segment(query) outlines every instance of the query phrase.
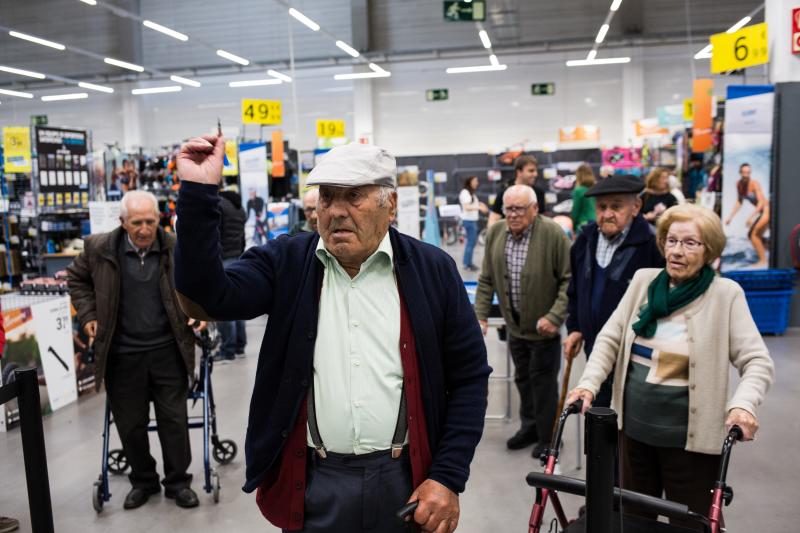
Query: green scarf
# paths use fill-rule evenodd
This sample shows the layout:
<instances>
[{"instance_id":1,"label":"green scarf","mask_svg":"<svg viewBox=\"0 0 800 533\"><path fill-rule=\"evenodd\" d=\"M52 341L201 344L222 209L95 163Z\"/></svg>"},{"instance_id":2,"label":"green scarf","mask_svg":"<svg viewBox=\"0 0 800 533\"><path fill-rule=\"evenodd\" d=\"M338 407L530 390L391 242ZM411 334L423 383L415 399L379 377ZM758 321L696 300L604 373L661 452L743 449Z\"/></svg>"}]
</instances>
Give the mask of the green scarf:
<instances>
[{"instance_id":1,"label":"green scarf","mask_svg":"<svg viewBox=\"0 0 800 533\"><path fill-rule=\"evenodd\" d=\"M670 290L669 282L671 281L665 267L650 284L647 291L648 303L641 307L638 315L639 319L632 327L635 333L641 337L652 338L656 331L658 319L669 316L677 310L689 304L705 292L715 277L715 272L706 264L697 276L678 285Z\"/></svg>"}]
</instances>

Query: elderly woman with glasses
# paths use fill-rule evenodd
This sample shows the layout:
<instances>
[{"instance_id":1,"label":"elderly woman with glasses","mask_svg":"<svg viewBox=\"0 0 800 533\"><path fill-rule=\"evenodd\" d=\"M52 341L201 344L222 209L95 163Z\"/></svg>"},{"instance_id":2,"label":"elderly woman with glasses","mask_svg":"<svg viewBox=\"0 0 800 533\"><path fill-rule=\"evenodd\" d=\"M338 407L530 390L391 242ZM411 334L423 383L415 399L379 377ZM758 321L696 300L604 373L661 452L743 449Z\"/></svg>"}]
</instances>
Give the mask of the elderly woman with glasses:
<instances>
[{"instance_id":1,"label":"elderly woman with glasses","mask_svg":"<svg viewBox=\"0 0 800 533\"><path fill-rule=\"evenodd\" d=\"M656 238L667 264L665 269L641 269L635 274L621 302L600 333L582 376L567 401L583 400L584 411L589 407L606 376L614 370L612 406L618 414L621 441L622 487L659 497L665 492L668 499L688 505L692 511L707 514L711 493L718 469L721 444L726 431L736 424L742 429L745 440L752 440L758 428L756 411L773 380L774 364L751 316L742 288L733 281L717 276L709 265L720 256L726 241L719 218L712 211L689 203L668 208L659 219ZM730 396L730 364L739 372L740 379Z\"/></svg>"}]
</instances>

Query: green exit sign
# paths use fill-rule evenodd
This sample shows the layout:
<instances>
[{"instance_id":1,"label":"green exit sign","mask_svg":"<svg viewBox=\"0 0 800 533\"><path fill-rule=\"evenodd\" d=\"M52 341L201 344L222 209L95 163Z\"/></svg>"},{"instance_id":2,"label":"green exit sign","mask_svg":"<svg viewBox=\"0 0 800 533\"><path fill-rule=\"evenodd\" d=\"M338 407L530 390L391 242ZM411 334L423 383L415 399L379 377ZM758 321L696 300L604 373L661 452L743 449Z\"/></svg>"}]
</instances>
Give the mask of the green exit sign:
<instances>
[{"instance_id":1,"label":"green exit sign","mask_svg":"<svg viewBox=\"0 0 800 533\"><path fill-rule=\"evenodd\" d=\"M486 5L484 0L474 0L470 2L462 1L456 1L444 0L444 19L447 21L461 22L462 21L470 22L475 21L485 21L486 17Z\"/></svg>"},{"instance_id":2,"label":"green exit sign","mask_svg":"<svg viewBox=\"0 0 800 533\"><path fill-rule=\"evenodd\" d=\"M555 83L550 82L548 83L542 83L532 84L531 89L532 95L555 95Z\"/></svg>"},{"instance_id":3,"label":"green exit sign","mask_svg":"<svg viewBox=\"0 0 800 533\"><path fill-rule=\"evenodd\" d=\"M39 126L48 125L48 119L47 115L35 115L31 116L31 121L33 125Z\"/></svg>"},{"instance_id":4,"label":"green exit sign","mask_svg":"<svg viewBox=\"0 0 800 533\"><path fill-rule=\"evenodd\" d=\"M443 101L449 99L449 89L430 89L426 91L426 97L427 101Z\"/></svg>"}]
</instances>

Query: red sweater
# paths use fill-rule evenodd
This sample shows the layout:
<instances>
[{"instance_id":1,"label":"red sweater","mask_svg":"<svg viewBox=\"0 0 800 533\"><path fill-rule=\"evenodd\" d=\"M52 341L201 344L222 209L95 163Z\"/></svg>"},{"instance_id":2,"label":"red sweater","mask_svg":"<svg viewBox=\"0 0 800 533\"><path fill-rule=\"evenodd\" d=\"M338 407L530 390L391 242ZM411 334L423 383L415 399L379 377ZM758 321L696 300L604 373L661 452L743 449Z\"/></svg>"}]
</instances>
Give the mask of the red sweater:
<instances>
[{"instance_id":1,"label":"red sweater","mask_svg":"<svg viewBox=\"0 0 800 533\"><path fill-rule=\"evenodd\" d=\"M307 419L306 401L304 402L294 427L282 452L281 461L268 472L256 493L256 501L263 515L276 527L289 530L299 530L303 528L304 512L304 500L306 485L306 465L307 443L306 437ZM416 348L407 306L400 291L401 318L400 339L400 348L408 410L407 417L409 432L409 451L413 486L418 487L427 477L427 473L432 461L432 456L427 433L419 380L419 373Z\"/></svg>"}]
</instances>

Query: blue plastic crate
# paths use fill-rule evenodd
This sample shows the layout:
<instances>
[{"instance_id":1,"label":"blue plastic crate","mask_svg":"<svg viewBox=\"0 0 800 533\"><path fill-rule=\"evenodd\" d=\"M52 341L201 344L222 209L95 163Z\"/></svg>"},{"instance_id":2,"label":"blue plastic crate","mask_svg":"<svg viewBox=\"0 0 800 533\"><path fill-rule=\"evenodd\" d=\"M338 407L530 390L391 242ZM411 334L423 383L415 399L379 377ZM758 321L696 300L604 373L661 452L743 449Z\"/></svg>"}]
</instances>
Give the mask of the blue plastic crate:
<instances>
[{"instance_id":1,"label":"blue plastic crate","mask_svg":"<svg viewBox=\"0 0 800 533\"><path fill-rule=\"evenodd\" d=\"M793 269L765 269L761 270L745 270L724 272L723 276L733 280L740 284L741 287L747 291L752 290L788 290L792 289L796 278L796 271Z\"/></svg>"},{"instance_id":2,"label":"blue plastic crate","mask_svg":"<svg viewBox=\"0 0 800 533\"><path fill-rule=\"evenodd\" d=\"M757 290L755 291L745 291L746 299L752 316L759 330L763 334L774 334L779 335L784 333L788 327L792 296L794 292L793 290L787 290L767 291Z\"/></svg>"}]
</instances>

